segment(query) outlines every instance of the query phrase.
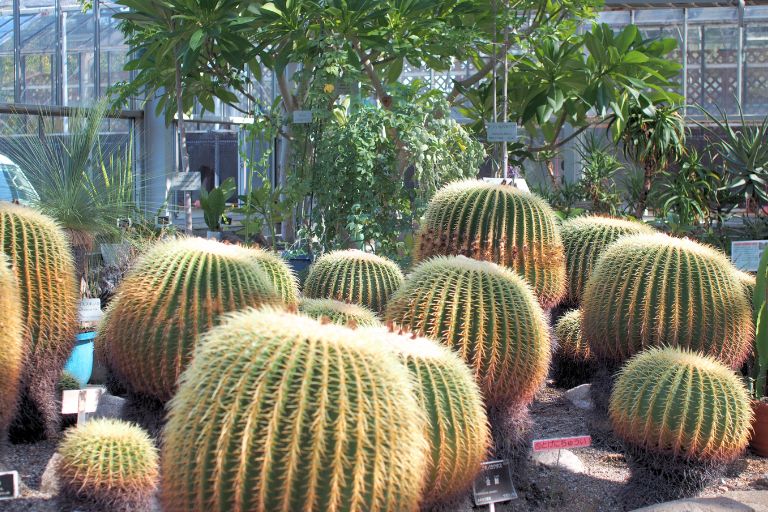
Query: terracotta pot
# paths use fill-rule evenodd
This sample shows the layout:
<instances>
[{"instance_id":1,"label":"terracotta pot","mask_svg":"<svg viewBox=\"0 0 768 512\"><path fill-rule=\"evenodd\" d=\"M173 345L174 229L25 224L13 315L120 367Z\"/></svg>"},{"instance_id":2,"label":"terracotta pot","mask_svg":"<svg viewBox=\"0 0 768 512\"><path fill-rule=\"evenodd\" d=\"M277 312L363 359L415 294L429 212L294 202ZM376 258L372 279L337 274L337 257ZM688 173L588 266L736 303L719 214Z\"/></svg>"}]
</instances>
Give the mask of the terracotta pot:
<instances>
[{"instance_id":1,"label":"terracotta pot","mask_svg":"<svg viewBox=\"0 0 768 512\"><path fill-rule=\"evenodd\" d=\"M752 405L754 416L752 426L753 430L750 445L753 451L758 455L764 457L768 457L768 402L753 400Z\"/></svg>"}]
</instances>

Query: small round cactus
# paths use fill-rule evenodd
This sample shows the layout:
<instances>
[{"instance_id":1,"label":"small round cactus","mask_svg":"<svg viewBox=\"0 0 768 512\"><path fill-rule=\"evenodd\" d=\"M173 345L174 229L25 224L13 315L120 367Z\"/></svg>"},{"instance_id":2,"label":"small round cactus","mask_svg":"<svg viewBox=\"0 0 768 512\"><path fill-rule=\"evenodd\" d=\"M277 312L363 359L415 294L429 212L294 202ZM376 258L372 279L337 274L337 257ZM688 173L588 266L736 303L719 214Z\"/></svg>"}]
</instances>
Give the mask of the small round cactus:
<instances>
[{"instance_id":1,"label":"small round cactus","mask_svg":"<svg viewBox=\"0 0 768 512\"><path fill-rule=\"evenodd\" d=\"M279 304L280 300L265 274L255 262L249 249L198 238L184 238L160 242L143 255L120 286L99 333L108 367L116 378L132 393L166 401L174 394L178 377L190 360L199 335L218 323L219 316L226 312L264 304Z\"/></svg>"},{"instance_id":2,"label":"small round cactus","mask_svg":"<svg viewBox=\"0 0 768 512\"><path fill-rule=\"evenodd\" d=\"M608 246L623 236L642 234L651 234L655 231L647 225L640 222L608 217L592 216L584 216L567 220L561 224L561 231L565 252L568 288L566 299L568 303L575 305L579 304L589 276L596 262Z\"/></svg>"},{"instance_id":3,"label":"small round cactus","mask_svg":"<svg viewBox=\"0 0 768 512\"><path fill-rule=\"evenodd\" d=\"M149 511L158 478L158 455L153 443L147 434L137 426L119 420L109 419L95 419L67 431L58 449L60 459L56 468L61 488L60 492L65 500L97 510L114 510L120 512L136 512Z\"/></svg>"},{"instance_id":4,"label":"small round cactus","mask_svg":"<svg viewBox=\"0 0 768 512\"><path fill-rule=\"evenodd\" d=\"M426 418L418 406L409 373L388 348L366 341L361 332L266 307L228 314L225 322L208 332L196 349L194 359L182 376L177 394L170 402L169 418L164 431L161 501L164 512L223 510L235 512L256 511L365 511L376 512L415 511L418 507L424 479L428 446L423 434Z\"/></svg>"},{"instance_id":5,"label":"small round cactus","mask_svg":"<svg viewBox=\"0 0 768 512\"><path fill-rule=\"evenodd\" d=\"M2 378L0 382L0 445L4 442L7 430L15 414L24 359L23 346L23 338L20 295L16 279L10 267L6 256L0 251L0 374Z\"/></svg>"},{"instance_id":6,"label":"small round cactus","mask_svg":"<svg viewBox=\"0 0 768 512\"><path fill-rule=\"evenodd\" d=\"M294 305L298 303L299 299L299 290L298 281L296 276L285 260L275 253L257 248L250 248L250 253L256 262L266 274L275 289L282 300L286 305Z\"/></svg>"},{"instance_id":7,"label":"small round cactus","mask_svg":"<svg viewBox=\"0 0 768 512\"><path fill-rule=\"evenodd\" d=\"M342 325L353 327L374 327L379 326L382 324L374 312L363 306L341 302L331 299L310 299L304 298L299 303L298 310L305 315L318 320L325 318L332 323Z\"/></svg>"},{"instance_id":8,"label":"small round cactus","mask_svg":"<svg viewBox=\"0 0 768 512\"><path fill-rule=\"evenodd\" d=\"M689 348L717 358L732 368L738 368L750 352L754 331L751 310L744 289L728 259L720 252L691 240L674 238L663 234L625 236L610 246L598 261L589 279L582 301L583 320L582 327L584 336L596 358L610 364L618 364L649 346L677 346Z\"/></svg>"},{"instance_id":9,"label":"small round cactus","mask_svg":"<svg viewBox=\"0 0 768 512\"><path fill-rule=\"evenodd\" d=\"M489 262L470 259L463 256L433 258L417 266L403 285L390 300L385 319L418 335L436 339L457 351L472 370L487 401L491 403L527 405L545 379L550 361L550 337L544 314L528 284L511 270Z\"/></svg>"},{"instance_id":10,"label":"small round cactus","mask_svg":"<svg viewBox=\"0 0 768 512\"><path fill-rule=\"evenodd\" d=\"M490 444L490 432L481 394L468 367L454 352L433 340L393 333L383 329L366 329L361 332L366 337L380 342L395 352L414 378L416 396L421 407L427 414L428 421L425 433L430 445L424 500L428 503L442 502L468 489L487 456Z\"/></svg>"},{"instance_id":11,"label":"small round cactus","mask_svg":"<svg viewBox=\"0 0 768 512\"><path fill-rule=\"evenodd\" d=\"M357 250L333 251L321 257L311 266L304 285L304 294L310 298L329 298L345 302L359 304L367 307L378 314L382 314L388 299L403 282L403 275L397 264L383 257Z\"/></svg>"},{"instance_id":12,"label":"small round cactus","mask_svg":"<svg viewBox=\"0 0 768 512\"><path fill-rule=\"evenodd\" d=\"M82 388L79 381L74 375L69 372L65 370L66 371L62 371L57 384L57 390L59 394L63 391L68 390L78 390Z\"/></svg>"},{"instance_id":13,"label":"small round cactus","mask_svg":"<svg viewBox=\"0 0 768 512\"><path fill-rule=\"evenodd\" d=\"M553 211L543 199L509 185L498 185L472 180L452 183L439 191L428 204L423 223L417 236L414 257L415 261L422 261L436 255L463 255L474 259L489 261L511 268L529 282L544 308L551 308L560 302L566 292L566 276L563 244Z\"/></svg>"},{"instance_id":14,"label":"small round cactus","mask_svg":"<svg viewBox=\"0 0 768 512\"><path fill-rule=\"evenodd\" d=\"M554 327L554 337L557 343L557 347L553 359L553 377L558 386L569 388L588 382L596 371L596 363L592 354L582 335L581 329L582 315L581 310L571 310L558 319Z\"/></svg>"}]
</instances>

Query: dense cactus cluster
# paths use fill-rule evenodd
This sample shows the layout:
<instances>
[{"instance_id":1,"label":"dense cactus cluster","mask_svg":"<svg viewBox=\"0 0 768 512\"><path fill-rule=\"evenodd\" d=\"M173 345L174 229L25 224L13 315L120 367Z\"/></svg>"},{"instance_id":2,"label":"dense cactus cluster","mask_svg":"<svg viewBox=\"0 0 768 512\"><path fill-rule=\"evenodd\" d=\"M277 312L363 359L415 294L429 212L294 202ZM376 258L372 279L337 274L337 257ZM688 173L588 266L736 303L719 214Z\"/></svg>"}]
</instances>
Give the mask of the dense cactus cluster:
<instances>
[{"instance_id":1,"label":"dense cactus cluster","mask_svg":"<svg viewBox=\"0 0 768 512\"><path fill-rule=\"evenodd\" d=\"M15 277L6 256L0 251L0 377L0 441L0 445L4 442L8 428L15 415L24 360L22 323L19 290Z\"/></svg>"},{"instance_id":2,"label":"dense cactus cluster","mask_svg":"<svg viewBox=\"0 0 768 512\"><path fill-rule=\"evenodd\" d=\"M2 202L0 206L0 237L3 251L7 256L17 282L23 324L25 363L22 371L20 401L16 416L11 427L11 438L17 440L32 440L55 436L58 431L59 416L55 403L56 385L61 371L74 345L77 326L77 290L74 265L68 240L64 232L52 219L26 207Z\"/></svg>"},{"instance_id":3,"label":"dense cactus cluster","mask_svg":"<svg viewBox=\"0 0 768 512\"><path fill-rule=\"evenodd\" d=\"M566 302L575 305L579 303L590 274L596 262L608 246L623 236L653 233L653 229L644 223L608 217L592 216L583 216L567 220L560 225L565 252L568 288Z\"/></svg>"},{"instance_id":4,"label":"dense cactus cluster","mask_svg":"<svg viewBox=\"0 0 768 512\"><path fill-rule=\"evenodd\" d=\"M361 334L381 343L394 351L413 376L418 402L427 415L426 437L430 443L424 499L426 503L442 502L468 489L486 457L490 443L490 432L481 394L471 372L463 361L449 349L430 339L407 336L382 329L366 329Z\"/></svg>"},{"instance_id":5,"label":"dense cactus cluster","mask_svg":"<svg viewBox=\"0 0 768 512\"><path fill-rule=\"evenodd\" d=\"M717 358L734 369L742 363L750 351L753 335L751 307L731 264L724 255L708 247L687 239L679 239L660 234L624 237L610 246L598 261L587 284L582 303L584 336L596 358L611 363L620 363L647 347L669 345L689 348Z\"/></svg>"},{"instance_id":6,"label":"dense cactus cluster","mask_svg":"<svg viewBox=\"0 0 768 512\"><path fill-rule=\"evenodd\" d=\"M542 306L548 308L555 306L563 297L566 290L566 276L563 244L553 211L543 199L509 185L496 185L479 181L461 181L441 189L429 203L422 226L417 236L414 258L418 262L437 255L462 255L479 260L491 261L510 268L526 278L533 288Z\"/></svg>"},{"instance_id":7,"label":"dense cactus cluster","mask_svg":"<svg viewBox=\"0 0 768 512\"><path fill-rule=\"evenodd\" d=\"M79 509L124 512L143 512L151 510L151 501L156 488L158 476L158 455L152 441L146 433L137 426L119 420L109 419L95 419L68 431L57 450L60 458L56 468L62 496L66 501L75 502Z\"/></svg>"},{"instance_id":8,"label":"dense cactus cluster","mask_svg":"<svg viewBox=\"0 0 768 512\"><path fill-rule=\"evenodd\" d=\"M423 434L426 420L418 405L408 371L387 347L367 341L361 332L268 308L230 314L222 325L211 330L197 347L192 363L182 376L178 393L170 403L169 419L164 434L161 500L165 512L198 510L259 511L288 510L292 511L367 512L417 510L422 490L428 446Z\"/></svg>"},{"instance_id":9,"label":"dense cactus cluster","mask_svg":"<svg viewBox=\"0 0 768 512\"><path fill-rule=\"evenodd\" d=\"M582 314L580 310L571 310L558 319L554 327L554 336L557 347L554 356L552 375L558 386L569 388L589 381L596 370L596 363L588 345L583 338L581 330Z\"/></svg>"},{"instance_id":10,"label":"dense cactus cluster","mask_svg":"<svg viewBox=\"0 0 768 512\"><path fill-rule=\"evenodd\" d=\"M345 302L359 304L367 307L378 314L382 314L390 296L403 282L403 275L397 264L383 257L357 250L333 251L321 257L311 266L304 285L304 294L310 298L329 298Z\"/></svg>"},{"instance_id":11,"label":"dense cactus cluster","mask_svg":"<svg viewBox=\"0 0 768 512\"><path fill-rule=\"evenodd\" d=\"M382 325L380 321L374 312L363 306L338 301L331 299L312 299L304 298L299 303L298 310L302 313L312 318L319 320L326 319L330 322L335 324L356 327L373 327Z\"/></svg>"},{"instance_id":12,"label":"dense cactus cluster","mask_svg":"<svg viewBox=\"0 0 768 512\"><path fill-rule=\"evenodd\" d=\"M160 242L144 254L121 284L111 307L112 312L106 316L99 334L102 353L106 355L107 364L117 379L131 392L165 401L173 395L178 377L191 357L199 335L215 325L222 313L265 304L279 304L280 300L265 274L255 262L249 249L198 238L186 238Z\"/></svg>"},{"instance_id":13,"label":"dense cactus cluster","mask_svg":"<svg viewBox=\"0 0 768 512\"><path fill-rule=\"evenodd\" d=\"M386 320L419 335L437 339L457 351L472 370L488 402L527 405L546 378L550 357L550 338L543 312L527 283L511 270L492 263L459 257L436 257L418 265L403 285L390 300L386 314Z\"/></svg>"},{"instance_id":14,"label":"dense cactus cluster","mask_svg":"<svg viewBox=\"0 0 768 512\"><path fill-rule=\"evenodd\" d=\"M274 252L264 250L257 248L250 248L250 253L256 262L266 274L275 289L282 300L286 305L294 305L298 303L299 297L299 289L297 277L284 259Z\"/></svg>"}]
</instances>

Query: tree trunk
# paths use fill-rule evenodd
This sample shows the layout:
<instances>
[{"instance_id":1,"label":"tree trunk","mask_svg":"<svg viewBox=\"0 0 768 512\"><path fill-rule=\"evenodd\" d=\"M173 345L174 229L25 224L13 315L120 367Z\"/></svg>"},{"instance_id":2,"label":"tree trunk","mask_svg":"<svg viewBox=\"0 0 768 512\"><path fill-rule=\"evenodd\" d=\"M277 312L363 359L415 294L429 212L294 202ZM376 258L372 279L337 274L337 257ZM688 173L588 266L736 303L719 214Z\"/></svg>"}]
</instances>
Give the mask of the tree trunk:
<instances>
[{"instance_id":1,"label":"tree trunk","mask_svg":"<svg viewBox=\"0 0 768 512\"><path fill-rule=\"evenodd\" d=\"M175 82L177 109L177 121L179 129L180 142L179 143L181 172L189 172L189 157L187 149L186 135L186 131L183 108L181 73L181 63L177 57L175 71ZM191 191L184 191L185 197L186 231L191 234L193 227L192 218L192 212Z\"/></svg>"},{"instance_id":2,"label":"tree trunk","mask_svg":"<svg viewBox=\"0 0 768 512\"><path fill-rule=\"evenodd\" d=\"M654 168L652 164L646 164L644 167L644 178L643 187L638 202L635 206L635 212L634 214L637 219L642 220L644 212L645 211L648 197L652 184L652 179L654 172Z\"/></svg>"}]
</instances>

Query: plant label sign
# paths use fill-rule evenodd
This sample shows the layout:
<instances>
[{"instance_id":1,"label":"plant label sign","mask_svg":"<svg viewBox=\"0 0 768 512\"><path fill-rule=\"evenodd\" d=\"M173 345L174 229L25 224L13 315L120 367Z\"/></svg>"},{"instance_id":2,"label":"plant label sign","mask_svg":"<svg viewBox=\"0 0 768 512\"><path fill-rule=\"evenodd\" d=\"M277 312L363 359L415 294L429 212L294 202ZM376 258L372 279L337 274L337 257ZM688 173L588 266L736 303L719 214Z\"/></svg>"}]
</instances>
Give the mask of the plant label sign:
<instances>
[{"instance_id":1,"label":"plant label sign","mask_svg":"<svg viewBox=\"0 0 768 512\"><path fill-rule=\"evenodd\" d=\"M6 472L0 472L0 500L5 500L18 498L19 494L19 476L17 471L10 471Z\"/></svg>"},{"instance_id":2,"label":"plant label sign","mask_svg":"<svg viewBox=\"0 0 768 512\"><path fill-rule=\"evenodd\" d=\"M486 124L487 142L515 142L518 138L518 127L516 123L508 122L490 122Z\"/></svg>"},{"instance_id":3,"label":"plant label sign","mask_svg":"<svg viewBox=\"0 0 768 512\"><path fill-rule=\"evenodd\" d=\"M177 172L167 181L167 187L169 190L184 191L197 191L201 189L201 174L198 172Z\"/></svg>"},{"instance_id":4,"label":"plant label sign","mask_svg":"<svg viewBox=\"0 0 768 512\"><path fill-rule=\"evenodd\" d=\"M497 460L483 463L480 472L473 482L473 492L476 505L489 505L494 511L494 503L509 501L518 497L513 484L508 460Z\"/></svg>"},{"instance_id":5,"label":"plant label sign","mask_svg":"<svg viewBox=\"0 0 768 512\"><path fill-rule=\"evenodd\" d=\"M536 452L551 450L558 450L563 449L587 447L591 445L591 436L587 435L583 436L568 437L558 438L533 440L533 451Z\"/></svg>"},{"instance_id":6,"label":"plant label sign","mask_svg":"<svg viewBox=\"0 0 768 512\"><path fill-rule=\"evenodd\" d=\"M748 241L732 241L731 250L731 258L734 265L739 269L743 271L748 271L755 272L758 270L759 262L763 252L768 248L768 240L752 240Z\"/></svg>"},{"instance_id":7,"label":"plant label sign","mask_svg":"<svg viewBox=\"0 0 768 512\"><path fill-rule=\"evenodd\" d=\"M312 111L308 110L297 110L293 112L293 124L310 124L312 121Z\"/></svg>"},{"instance_id":8,"label":"plant label sign","mask_svg":"<svg viewBox=\"0 0 768 512\"><path fill-rule=\"evenodd\" d=\"M61 414L78 414L77 425L84 423L87 419L87 414L96 412L100 398L104 391L104 388L98 387L93 387L89 388L76 390L63 390Z\"/></svg>"},{"instance_id":9,"label":"plant label sign","mask_svg":"<svg viewBox=\"0 0 768 512\"><path fill-rule=\"evenodd\" d=\"M78 311L80 322L97 322L101 320L103 315L101 307L101 300L98 298L85 298L81 299Z\"/></svg>"}]
</instances>

